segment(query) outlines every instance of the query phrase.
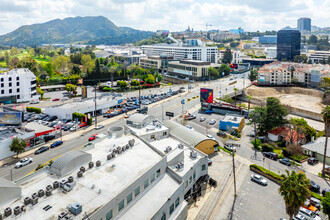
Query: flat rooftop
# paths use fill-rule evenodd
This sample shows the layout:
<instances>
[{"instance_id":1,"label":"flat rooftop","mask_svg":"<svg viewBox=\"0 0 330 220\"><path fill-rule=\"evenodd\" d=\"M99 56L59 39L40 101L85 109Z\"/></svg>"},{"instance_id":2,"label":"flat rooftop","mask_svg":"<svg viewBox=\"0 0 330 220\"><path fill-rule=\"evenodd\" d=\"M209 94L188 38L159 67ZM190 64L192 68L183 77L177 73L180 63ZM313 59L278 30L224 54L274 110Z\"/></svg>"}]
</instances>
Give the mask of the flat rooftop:
<instances>
[{"instance_id":1,"label":"flat rooftop","mask_svg":"<svg viewBox=\"0 0 330 220\"><path fill-rule=\"evenodd\" d=\"M183 156L183 161L179 161L184 163L184 167L181 169L174 168L177 163L173 166L169 166L172 170L176 172L178 175L183 176L189 171L200 158L204 156L202 153L197 150L187 146L181 142L171 137L151 142L149 143L163 153L167 155L167 160L169 163L178 155L183 152L184 158ZM190 156L191 149L197 152L197 157L193 159ZM172 148L171 152L166 153L164 152L167 146L171 146ZM177 146L180 144L183 144L183 149L181 149Z\"/></svg>"},{"instance_id":2,"label":"flat rooftop","mask_svg":"<svg viewBox=\"0 0 330 220\"><path fill-rule=\"evenodd\" d=\"M138 128L130 126L128 126L130 130L131 130L138 136L142 136L150 134L157 132L163 131L167 131L169 130L166 126L162 125L161 127L158 127L154 125L150 124L146 125L148 126L142 128Z\"/></svg>"},{"instance_id":3,"label":"flat rooftop","mask_svg":"<svg viewBox=\"0 0 330 220\"><path fill-rule=\"evenodd\" d=\"M245 116L230 114L230 115L228 114L224 116L223 119L219 120L223 122L229 122L238 123L242 122L240 121L245 118Z\"/></svg>"},{"instance_id":4,"label":"flat rooftop","mask_svg":"<svg viewBox=\"0 0 330 220\"><path fill-rule=\"evenodd\" d=\"M39 202L34 206L29 205L25 213L22 213L20 217L23 219L40 219L40 215L44 219L57 219L58 214L67 209L66 206L70 204L79 203L82 205L82 213L72 218L75 219L82 219L85 212L86 214L92 213L116 197L118 194L139 177L163 158L148 146L134 136L130 135L126 135L117 139L111 138L107 138L95 144L95 148L85 151L92 154L92 162L100 160L102 164L100 167L95 167L91 169L87 169L82 178L77 179L76 174L78 169L71 174L61 178L57 178L56 176L47 174L49 172L43 172L39 174L32 174L32 177L27 177L26 180L21 182L22 192L22 198L4 206L1 211L7 207L15 208L14 207L23 205L23 199L28 196L29 197L40 189L45 189L47 185L52 185L54 181L60 181L67 178L72 175L77 184L69 193L63 193L61 189L52 190L53 195L47 197L39 198ZM135 145L110 161L105 160L110 149L120 146L126 145L130 139L135 139ZM174 184L166 176L164 179L169 185ZM44 211L43 208L48 205L53 207L47 211ZM153 204L157 205L157 199ZM158 193L162 195L163 191ZM163 184L162 188L166 188Z\"/></svg>"},{"instance_id":5,"label":"flat rooftop","mask_svg":"<svg viewBox=\"0 0 330 220\"><path fill-rule=\"evenodd\" d=\"M149 187L149 189L144 196L140 197L140 199L136 200L132 205L119 219L128 220L140 220L151 219L156 213L166 202L173 194L178 188L181 185L166 173L162 177L157 179L158 182L155 183L153 187Z\"/></svg>"},{"instance_id":6,"label":"flat rooftop","mask_svg":"<svg viewBox=\"0 0 330 220\"><path fill-rule=\"evenodd\" d=\"M47 126L45 126L41 124L34 122L29 122L31 123L26 123L24 127L28 129L33 130L37 133L39 133L47 131L54 130L54 129Z\"/></svg>"}]
</instances>

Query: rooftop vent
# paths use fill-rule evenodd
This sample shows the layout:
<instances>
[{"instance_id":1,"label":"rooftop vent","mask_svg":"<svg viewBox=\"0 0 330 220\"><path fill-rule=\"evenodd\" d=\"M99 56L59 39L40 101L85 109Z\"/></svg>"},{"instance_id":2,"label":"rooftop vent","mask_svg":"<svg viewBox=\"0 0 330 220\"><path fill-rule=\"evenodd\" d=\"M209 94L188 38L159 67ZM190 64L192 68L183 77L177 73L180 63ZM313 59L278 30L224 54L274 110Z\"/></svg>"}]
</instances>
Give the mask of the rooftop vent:
<instances>
[{"instance_id":1,"label":"rooftop vent","mask_svg":"<svg viewBox=\"0 0 330 220\"><path fill-rule=\"evenodd\" d=\"M68 212L66 211L62 212L58 215L58 220L60 220L65 219L65 218L68 214Z\"/></svg>"},{"instance_id":2,"label":"rooftop vent","mask_svg":"<svg viewBox=\"0 0 330 220\"><path fill-rule=\"evenodd\" d=\"M56 180L53 184L53 188L56 189L59 187L59 182L57 181Z\"/></svg>"},{"instance_id":3,"label":"rooftop vent","mask_svg":"<svg viewBox=\"0 0 330 220\"><path fill-rule=\"evenodd\" d=\"M14 209L14 215L16 215L16 216L20 214L21 212L21 207L20 206L16 206Z\"/></svg>"},{"instance_id":4,"label":"rooftop vent","mask_svg":"<svg viewBox=\"0 0 330 220\"><path fill-rule=\"evenodd\" d=\"M180 143L179 145L178 143L178 148L183 149L184 147L184 145Z\"/></svg>"},{"instance_id":5,"label":"rooftop vent","mask_svg":"<svg viewBox=\"0 0 330 220\"><path fill-rule=\"evenodd\" d=\"M184 168L184 164L185 163L182 162L178 163L175 167L178 169L183 169Z\"/></svg>"},{"instance_id":6,"label":"rooftop vent","mask_svg":"<svg viewBox=\"0 0 330 220\"><path fill-rule=\"evenodd\" d=\"M7 207L4 211L4 216L7 217L11 215L12 213L12 209L9 207Z\"/></svg>"},{"instance_id":7,"label":"rooftop vent","mask_svg":"<svg viewBox=\"0 0 330 220\"><path fill-rule=\"evenodd\" d=\"M81 213L82 211L82 205L78 203L74 203L76 204L69 205L68 208L71 213L75 215L77 215Z\"/></svg>"},{"instance_id":8,"label":"rooftop vent","mask_svg":"<svg viewBox=\"0 0 330 220\"><path fill-rule=\"evenodd\" d=\"M24 205L29 205L30 203L30 197L26 197L25 199L24 197Z\"/></svg>"},{"instance_id":9,"label":"rooftop vent","mask_svg":"<svg viewBox=\"0 0 330 220\"><path fill-rule=\"evenodd\" d=\"M71 175L68 179L68 182L71 183L74 181L74 177L72 176Z\"/></svg>"},{"instance_id":10,"label":"rooftop vent","mask_svg":"<svg viewBox=\"0 0 330 220\"><path fill-rule=\"evenodd\" d=\"M190 157L193 158L197 158L197 152L193 150L190 152Z\"/></svg>"},{"instance_id":11,"label":"rooftop vent","mask_svg":"<svg viewBox=\"0 0 330 220\"><path fill-rule=\"evenodd\" d=\"M37 198L32 198L31 200L31 204L34 205L36 205L38 202L38 198L36 197Z\"/></svg>"},{"instance_id":12,"label":"rooftop vent","mask_svg":"<svg viewBox=\"0 0 330 220\"><path fill-rule=\"evenodd\" d=\"M101 161L99 160L97 161L96 162L96 167L100 167L101 165Z\"/></svg>"},{"instance_id":13,"label":"rooftop vent","mask_svg":"<svg viewBox=\"0 0 330 220\"><path fill-rule=\"evenodd\" d=\"M46 189L46 196L48 197L52 195L52 190L50 189Z\"/></svg>"},{"instance_id":14,"label":"rooftop vent","mask_svg":"<svg viewBox=\"0 0 330 220\"><path fill-rule=\"evenodd\" d=\"M72 190L76 185L76 182L72 182L72 183L67 182L64 186L63 189L64 192L68 192Z\"/></svg>"},{"instance_id":15,"label":"rooftop vent","mask_svg":"<svg viewBox=\"0 0 330 220\"><path fill-rule=\"evenodd\" d=\"M167 146L165 150L164 151L165 153L169 153L172 149L172 147L171 146Z\"/></svg>"},{"instance_id":16,"label":"rooftop vent","mask_svg":"<svg viewBox=\"0 0 330 220\"><path fill-rule=\"evenodd\" d=\"M89 169L93 168L94 167L94 163L93 162L89 162Z\"/></svg>"},{"instance_id":17,"label":"rooftop vent","mask_svg":"<svg viewBox=\"0 0 330 220\"><path fill-rule=\"evenodd\" d=\"M85 167L81 167L80 170L80 171L85 172Z\"/></svg>"},{"instance_id":18,"label":"rooftop vent","mask_svg":"<svg viewBox=\"0 0 330 220\"><path fill-rule=\"evenodd\" d=\"M38 192L38 195L40 198L44 196L45 194L44 190L42 189L41 188Z\"/></svg>"},{"instance_id":19,"label":"rooftop vent","mask_svg":"<svg viewBox=\"0 0 330 220\"><path fill-rule=\"evenodd\" d=\"M112 154L108 154L107 156L107 160L111 160L112 158Z\"/></svg>"},{"instance_id":20,"label":"rooftop vent","mask_svg":"<svg viewBox=\"0 0 330 220\"><path fill-rule=\"evenodd\" d=\"M78 171L77 174L78 179L79 178L83 177L83 172L82 171Z\"/></svg>"}]
</instances>

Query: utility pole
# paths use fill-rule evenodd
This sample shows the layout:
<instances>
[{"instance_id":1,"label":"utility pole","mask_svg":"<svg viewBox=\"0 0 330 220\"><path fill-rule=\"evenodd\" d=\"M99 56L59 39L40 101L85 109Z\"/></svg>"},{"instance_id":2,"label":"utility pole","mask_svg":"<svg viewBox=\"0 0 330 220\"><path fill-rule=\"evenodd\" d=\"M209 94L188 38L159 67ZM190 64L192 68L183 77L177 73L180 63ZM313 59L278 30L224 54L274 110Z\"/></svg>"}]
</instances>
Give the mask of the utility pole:
<instances>
[{"instance_id":1,"label":"utility pole","mask_svg":"<svg viewBox=\"0 0 330 220\"><path fill-rule=\"evenodd\" d=\"M234 197L235 199L237 195L236 192L236 181L235 166L234 153L232 150L231 154L232 154L233 168L234 183Z\"/></svg>"},{"instance_id":2,"label":"utility pole","mask_svg":"<svg viewBox=\"0 0 330 220\"><path fill-rule=\"evenodd\" d=\"M141 108L141 86L139 83L139 108ZM140 82L140 81L139 80L139 82Z\"/></svg>"},{"instance_id":3,"label":"utility pole","mask_svg":"<svg viewBox=\"0 0 330 220\"><path fill-rule=\"evenodd\" d=\"M97 85L95 85L95 129L97 126L97 102L96 97L97 99L96 95Z\"/></svg>"}]
</instances>

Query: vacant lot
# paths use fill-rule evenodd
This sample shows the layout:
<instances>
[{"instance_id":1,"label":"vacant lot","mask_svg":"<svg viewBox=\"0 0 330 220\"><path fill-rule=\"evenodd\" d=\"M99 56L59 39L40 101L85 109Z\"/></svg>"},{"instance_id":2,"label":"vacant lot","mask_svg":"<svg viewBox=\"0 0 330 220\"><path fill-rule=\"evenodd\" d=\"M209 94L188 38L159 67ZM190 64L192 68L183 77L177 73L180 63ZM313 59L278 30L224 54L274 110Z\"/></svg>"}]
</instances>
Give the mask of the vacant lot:
<instances>
[{"instance_id":1,"label":"vacant lot","mask_svg":"<svg viewBox=\"0 0 330 220\"><path fill-rule=\"evenodd\" d=\"M297 108L306 110L316 112L318 113L322 111L323 106L321 103L322 97L322 93L319 91L311 89L294 87L262 87L252 86L246 89L247 94L251 95L254 99L263 100L267 99L267 97L275 97L279 98L282 104L291 106Z\"/></svg>"}]
</instances>

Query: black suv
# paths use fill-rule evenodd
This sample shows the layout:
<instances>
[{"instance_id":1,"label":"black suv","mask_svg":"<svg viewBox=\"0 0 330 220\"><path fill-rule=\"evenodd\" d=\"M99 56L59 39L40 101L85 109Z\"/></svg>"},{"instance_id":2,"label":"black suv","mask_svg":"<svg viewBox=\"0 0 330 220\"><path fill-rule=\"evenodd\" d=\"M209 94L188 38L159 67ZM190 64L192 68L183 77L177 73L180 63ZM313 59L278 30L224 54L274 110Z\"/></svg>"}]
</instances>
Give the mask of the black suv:
<instances>
[{"instance_id":1,"label":"black suv","mask_svg":"<svg viewBox=\"0 0 330 220\"><path fill-rule=\"evenodd\" d=\"M266 157L271 158L269 159L277 160L278 159L278 155L276 153L272 152L263 152L263 156Z\"/></svg>"},{"instance_id":2,"label":"black suv","mask_svg":"<svg viewBox=\"0 0 330 220\"><path fill-rule=\"evenodd\" d=\"M309 158L308 160L308 164L313 165L317 164L319 161L317 159L313 158Z\"/></svg>"},{"instance_id":3,"label":"black suv","mask_svg":"<svg viewBox=\"0 0 330 220\"><path fill-rule=\"evenodd\" d=\"M50 147L42 146L44 147L40 147L37 151L36 149L35 154L39 154L44 152L50 149L48 148Z\"/></svg>"}]
</instances>

